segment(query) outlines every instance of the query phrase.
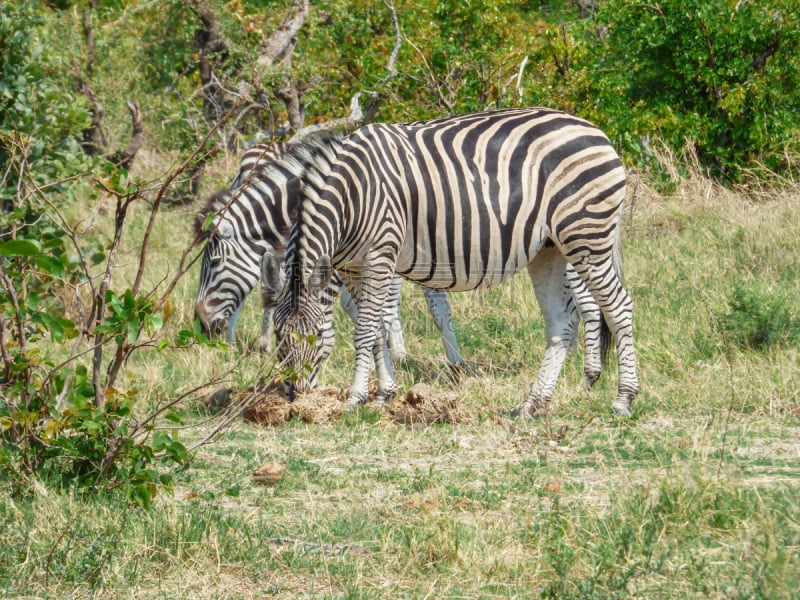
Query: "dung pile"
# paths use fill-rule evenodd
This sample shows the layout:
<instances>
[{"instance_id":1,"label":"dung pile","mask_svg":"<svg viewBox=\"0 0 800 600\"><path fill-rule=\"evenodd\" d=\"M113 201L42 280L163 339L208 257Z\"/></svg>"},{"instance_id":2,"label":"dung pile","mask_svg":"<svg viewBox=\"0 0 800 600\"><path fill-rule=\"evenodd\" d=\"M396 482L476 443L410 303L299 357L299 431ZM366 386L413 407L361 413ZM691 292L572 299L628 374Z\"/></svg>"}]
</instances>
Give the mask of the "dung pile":
<instances>
[{"instance_id":1,"label":"dung pile","mask_svg":"<svg viewBox=\"0 0 800 600\"><path fill-rule=\"evenodd\" d=\"M269 462L262 464L262 465L252 473L253 480L258 483L265 485L276 483L280 481L285 470L285 465L281 463Z\"/></svg>"},{"instance_id":2,"label":"dung pile","mask_svg":"<svg viewBox=\"0 0 800 600\"><path fill-rule=\"evenodd\" d=\"M404 398L395 400L390 406L388 410L390 416L393 421L413 427L418 426L425 426L436 423L457 423L464 422L469 416L458 406L458 395L454 392L436 393L427 385L423 383L417 383L407 393Z\"/></svg>"},{"instance_id":3,"label":"dung pile","mask_svg":"<svg viewBox=\"0 0 800 600\"><path fill-rule=\"evenodd\" d=\"M236 401L248 402L242 414L243 420L263 426L274 426L286 422L290 417L289 405L285 400L283 383L273 382L264 389L257 392L251 390L234 394Z\"/></svg>"},{"instance_id":4,"label":"dung pile","mask_svg":"<svg viewBox=\"0 0 800 600\"><path fill-rule=\"evenodd\" d=\"M293 417L297 417L308 423L324 424L340 419L343 413L345 393L339 388L332 386L321 386L305 394L298 394L294 402L287 403L284 396L284 388L281 382L272 382L267 387L257 391L249 390L231 393L231 402L247 404L241 415L245 421L267 427L279 425Z\"/></svg>"},{"instance_id":5,"label":"dung pile","mask_svg":"<svg viewBox=\"0 0 800 600\"><path fill-rule=\"evenodd\" d=\"M334 422L343 416L346 391L334 386L321 386L307 393L298 395L292 403L288 405L290 414L298 417L307 423L323 424Z\"/></svg>"},{"instance_id":6,"label":"dung pile","mask_svg":"<svg viewBox=\"0 0 800 600\"><path fill-rule=\"evenodd\" d=\"M305 394L298 394L292 404L285 401L283 383L275 381L256 391L252 389L236 392L228 388L221 389L208 397L205 404L246 405L241 414L245 421L267 427L279 425L294 417L312 424L326 424L342 419L348 389L331 386L321 386ZM427 384L417 383L402 397L389 404L387 412L392 421L414 427L426 426L436 423L458 423L467 421L470 415L459 407L457 392L435 392ZM370 399L374 398L378 386L371 380L369 388Z\"/></svg>"}]
</instances>

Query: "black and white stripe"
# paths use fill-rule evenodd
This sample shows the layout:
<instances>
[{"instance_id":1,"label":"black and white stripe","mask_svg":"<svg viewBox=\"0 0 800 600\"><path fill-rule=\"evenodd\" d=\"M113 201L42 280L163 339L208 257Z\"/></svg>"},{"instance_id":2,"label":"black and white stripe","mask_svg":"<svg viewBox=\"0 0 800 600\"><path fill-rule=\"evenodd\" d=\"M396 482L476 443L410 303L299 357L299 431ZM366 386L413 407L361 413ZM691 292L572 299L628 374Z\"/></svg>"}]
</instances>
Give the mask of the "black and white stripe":
<instances>
[{"instance_id":1,"label":"black and white stripe","mask_svg":"<svg viewBox=\"0 0 800 600\"><path fill-rule=\"evenodd\" d=\"M546 109L517 109L472 114L417 123L368 125L346 137L311 143L312 163L326 163L323 170L307 169L302 199L287 251L286 275L289 281L274 314L280 352L291 361L306 361L315 349L289 342L292 332L318 329L320 285L335 268L352 291L360 311L355 333L356 367L347 405L351 408L366 400L370 364L374 358L379 380L378 402L390 399L397 390L390 362L383 360L378 323L393 272L432 288L460 291L495 285L527 267L546 324L547 342L542 364L526 398L516 408L525 416L548 407L566 354L577 335L578 315L570 285L570 268L585 286L615 338L619 369L618 393L612 408L627 415L638 389L633 341L632 303L621 282L619 245L621 209L626 187L624 168L606 136L590 123L562 112Z\"/></svg>"}]
</instances>

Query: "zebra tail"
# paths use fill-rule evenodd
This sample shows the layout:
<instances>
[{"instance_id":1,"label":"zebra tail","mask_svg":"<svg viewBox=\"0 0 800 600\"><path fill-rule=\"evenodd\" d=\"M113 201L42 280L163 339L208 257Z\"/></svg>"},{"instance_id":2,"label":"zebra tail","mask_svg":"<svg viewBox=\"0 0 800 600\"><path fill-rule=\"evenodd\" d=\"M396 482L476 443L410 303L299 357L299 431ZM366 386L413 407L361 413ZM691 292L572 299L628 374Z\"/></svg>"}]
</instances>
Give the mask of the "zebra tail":
<instances>
[{"instance_id":1,"label":"zebra tail","mask_svg":"<svg viewBox=\"0 0 800 600\"><path fill-rule=\"evenodd\" d=\"M603 365L607 365L609 351L612 344L612 332L604 315L601 320L599 337L601 361ZM623 261L621 248L620 230L618 226L615 238L612 254L612 262L621 286L623 283Z\"/></svg>"}]
</instances>

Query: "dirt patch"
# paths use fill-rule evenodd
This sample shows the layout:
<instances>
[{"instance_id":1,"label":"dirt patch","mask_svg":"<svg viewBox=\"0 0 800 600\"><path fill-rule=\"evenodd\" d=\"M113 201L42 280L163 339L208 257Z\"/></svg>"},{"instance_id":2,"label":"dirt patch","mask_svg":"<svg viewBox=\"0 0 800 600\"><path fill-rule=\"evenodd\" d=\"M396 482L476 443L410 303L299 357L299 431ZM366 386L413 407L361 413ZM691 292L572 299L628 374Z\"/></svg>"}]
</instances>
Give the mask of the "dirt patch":
<instances>
[{"instance_id":1,"label":"dirt patch","mask_svg":"<svg viewBox=\"0 0 800 600\"><path fill-rule=\"evenodd\" d=\"M458 423L465 422L470 416L459 405L457 392L438 393L424 383L418 383L413 386L403 398L395 400L390 406L388 410L390 416L393 421L412 427L422 427L437 423Z\"/></svg>"}]
</instances>

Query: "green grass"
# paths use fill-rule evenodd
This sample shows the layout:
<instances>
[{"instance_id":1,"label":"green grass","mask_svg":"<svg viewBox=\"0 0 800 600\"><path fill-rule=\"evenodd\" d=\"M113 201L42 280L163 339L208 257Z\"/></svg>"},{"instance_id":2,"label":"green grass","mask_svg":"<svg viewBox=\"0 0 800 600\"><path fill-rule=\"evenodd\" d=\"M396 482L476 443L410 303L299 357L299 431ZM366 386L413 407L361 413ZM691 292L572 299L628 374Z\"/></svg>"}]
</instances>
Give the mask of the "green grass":
<instances>
[{"instance_id":1,"label":"green grass","mask_svg":"<svg viewBox=\"0 0 800 600\"><path fill-rule=\"evenodd\" d=\"M567 598L793 598L800 587L800 443L800 349L796 338L777 336L765 347L729 342L718 327L736 285L755 291L754 304L775 302L796 323L800 303L799 196L791 192L756 203L692 179L672 197L639 197L625 232L626 284L634 299L636 339L642 388L631 420L618 419L609 412L617 381L614 360L591 392L581 389L581 349L571 355L558 384L550 418L513 422L507 414L524 395L545 345L541 318L525 275L491 291L451 296L458 335L472 370L459 389L460 402L473 418L464 423L411 429L391 422L385 413L367 410L326 426L293 420L271 429L237 421L213 442L199 448L186 468L173 470L175 491L159 495L150 511L129 508L116 496L81 498L30 481L23 495L10 495L11 482L0 482L0 595L12 597L179 598L517 598L540 597ZM133 357L126 382L139 387L143 411L233 367L229 385L247 387L267 358L239 352L254 346L261 320L255 296L241 318L239 348L172 349ZM411 360L397 369L402 392L419 380L447 390L445 354L420 292L406 285L403 315ZM189 238L189 209L160 224L151 282L158 282ZM322 382L346 385L352 373L352 325L337 311L338 345L321 374ZM180 407L188 426L180 435L187 444L204 437L216 423L195 397ZM197 275L194 271L174 293L170 336L189 323ZM253 482L252 471L267 461L286 465L281 482L266 486Z\"/></svg>"}]
</instances>

